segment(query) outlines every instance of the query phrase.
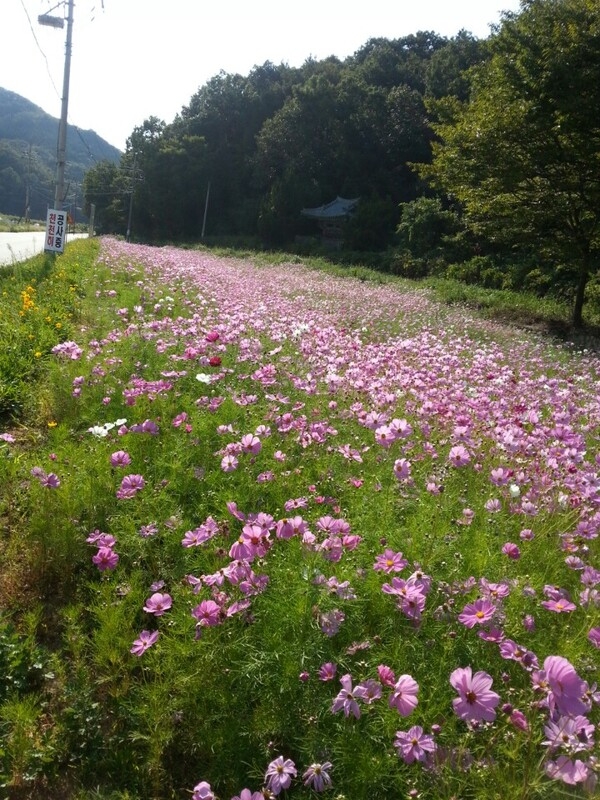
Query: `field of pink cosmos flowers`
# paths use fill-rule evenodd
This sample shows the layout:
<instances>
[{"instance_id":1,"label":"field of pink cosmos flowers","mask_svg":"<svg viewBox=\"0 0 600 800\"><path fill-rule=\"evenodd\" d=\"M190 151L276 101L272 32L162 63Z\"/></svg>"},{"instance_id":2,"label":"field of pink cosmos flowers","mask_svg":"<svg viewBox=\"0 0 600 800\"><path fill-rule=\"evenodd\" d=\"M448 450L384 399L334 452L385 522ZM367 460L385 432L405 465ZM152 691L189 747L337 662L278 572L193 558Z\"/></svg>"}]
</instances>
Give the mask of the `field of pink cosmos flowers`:
<instances>
[{"instance_id":1,"label":"field of pink cosmos flowers","mask_svg":"<svg viewBox=\"0 0 600 800\"><path fill-rule=\"evenodd\" d=\"M22 502L28 506L29 536L43 552L48 590L60 596L55 649L75 690L51 712L67 731L65 707L93 709L94 737L87 730L63 757L85 788L87 776L107 794L74 796L249 800L325 793L340 800L592 797L598 791L600 674L600 361L481 319L462 309L437 306L425 292L331 276L294 263L269 265L170 248L150 248L104 239L91 281L96 315L80 326L79 335L53 349L53 424L46 444L31 454ZM0 444L10 452L13 437L5 433Z\"/></svg>"}]
</instances>

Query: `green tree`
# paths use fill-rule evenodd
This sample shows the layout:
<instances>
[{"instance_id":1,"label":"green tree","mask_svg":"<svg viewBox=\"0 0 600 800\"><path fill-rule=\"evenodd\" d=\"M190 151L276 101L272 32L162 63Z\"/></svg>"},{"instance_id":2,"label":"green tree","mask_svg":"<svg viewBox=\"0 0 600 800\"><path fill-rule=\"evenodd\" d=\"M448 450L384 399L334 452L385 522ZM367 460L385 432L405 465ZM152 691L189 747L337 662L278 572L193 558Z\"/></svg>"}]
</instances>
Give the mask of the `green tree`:
<instances>
[{"instance_id":1,"label":"green tree","mask_svg":"<svg viewBox=\"0 0 600 800\"><path fill-rule=\"evenodd\" d=\"M425 257L443 245L444 238L456 233L459 228L459 221L457 217L452 211L444 209L439 198L430 198L422 196L413 201L401 204L401 219L398 228L399 242L415 256L420 257Z\"/></svg>"},{"instance_id":2,"label":"green tree","mask_svg":"<svg viewBox=\"0 0 600 800\"><path fill-rule=\"evenodd\" d=\"M600 6L597 0L523 0L520 13L506 15L491 42L491 60L475 70L470 101L462 103L456 98L444 98L432 104L439 121L434 127L440 139L434 146L434 164L420 167L420 173L463 204L466 222L475 230L515 248L537 249L543 257L551 256L557 268L567 266L573 274L573 325L581 325L586 284L597 268L600 243L600 101Z\"/></svg>"},{"instance_id":3,"label":"green tree","mask_svg":"<svg viewBox=\"0 0 600 800\"><path fill-rule=\"evenodd\" d=\"M464 101L468 100L470 91L470 68L486 60L488 51L488 40L481 40L476 38L469 32L461 30L458 34L433 53L427 65L426 78L426 94L435 98L440 98L448 95L452 95Z\"/></svg>"},{"instance_id":4,"label":"green tree","mask_svg":"<svg viewBox=\"0 0 600 800\"><path fill-rule=\"evenodd\" d=\"M95 229L100 233L125 233L126 223L126 176L115 163L105 160L97 163L85 173L83 184L84 202L84 213L89 217L91 212L91 205L95 204Z\"/></svg>"}]
</instances>

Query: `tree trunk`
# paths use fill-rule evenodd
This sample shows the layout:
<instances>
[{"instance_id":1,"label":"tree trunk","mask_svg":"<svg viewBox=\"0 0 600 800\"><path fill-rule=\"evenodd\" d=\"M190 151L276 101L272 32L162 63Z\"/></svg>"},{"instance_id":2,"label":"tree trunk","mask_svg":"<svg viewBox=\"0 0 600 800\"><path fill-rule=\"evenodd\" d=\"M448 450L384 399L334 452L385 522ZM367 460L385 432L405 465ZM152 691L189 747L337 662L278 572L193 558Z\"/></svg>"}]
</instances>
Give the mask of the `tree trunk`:
<instances>
[{"instance_id":1,"label":"tree trunk","mask_svg":"<svg viewBox=\"0 0 600 800\"><path fill-rule=\"evenodd\" d=\"M573 326L579 328L583 327L583 321L582 312L584 303L585 291L589 276L590 261L589 252L585 252L583 256L580 266L579 278L577 288L573 310L572 321Z\"/></svg>"}]
</instances>

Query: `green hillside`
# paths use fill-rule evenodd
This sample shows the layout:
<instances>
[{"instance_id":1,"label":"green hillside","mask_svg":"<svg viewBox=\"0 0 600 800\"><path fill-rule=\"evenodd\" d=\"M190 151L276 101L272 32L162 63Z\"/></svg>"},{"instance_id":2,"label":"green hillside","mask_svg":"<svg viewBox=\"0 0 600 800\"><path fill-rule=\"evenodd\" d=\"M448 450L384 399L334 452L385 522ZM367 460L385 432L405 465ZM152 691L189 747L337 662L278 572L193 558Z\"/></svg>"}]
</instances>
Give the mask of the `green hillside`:
<instances>
[{"instance_id":1,"label":"green hillside","mask_svg":"<svg viewBox=\"0 0 600 800\"><path fill-rule=\"evenodd\" d=\"M58 129L58 119L46 113L42 109L16 93L0 88L0 212L18 216L25 216L29 185L30 218L45 218L47 206L53 203ZM81 130L73 125L68 125L66 178L67 200L76 219L81 217L82 196L81 189L84 172L100 161L118 162L121 152L90 130Z\"/></svg>"}]
</instances>

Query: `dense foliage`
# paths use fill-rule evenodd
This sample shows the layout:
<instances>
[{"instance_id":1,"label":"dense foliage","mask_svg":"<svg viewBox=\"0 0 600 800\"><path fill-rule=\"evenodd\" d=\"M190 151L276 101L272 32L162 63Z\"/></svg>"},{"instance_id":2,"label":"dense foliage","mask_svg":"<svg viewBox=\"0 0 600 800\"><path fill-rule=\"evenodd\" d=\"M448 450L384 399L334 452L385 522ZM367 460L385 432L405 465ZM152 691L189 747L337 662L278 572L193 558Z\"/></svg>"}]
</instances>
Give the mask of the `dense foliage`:
<instances>
[{"instance_id":1,"label":"dense foliage","mask_svg":"<svg viewBox=\"0 0 600 800\"><path fill-rule=\"evenodd\" d=\"M474 74L470 99L463 104L456 98L446 98L432 105L441 120L434 127L440 139L434 146L434 166L421 170L461 203L467 224L479 234L506 247L541 255L541 261L555 274L559 266L575 286L574 323L581 324L586 284L599 267L600 235L600 124L594 109L600 107L600 4L595 0L527 0L520 14L507 17L491 44L491 59Z\"/></svg>"},{"instance_id":2,"label":"dense foliage","mask_svg":"<svg viewBox=\"0 0 600 800\"><path fill-rule=\"evenodd\" d=\"M361 198L365 220L361 228L355 223L352 238L358 249L383 249L392 240L400 203L417 197L417 180L407 163L429 159L432 132L423 101L428 92L437 97L446 81L446 90L464 95L467 83L462 71L482 58L486 45L463 32L450 41L427 31L395 40L372 39L345 62L333 57L320 61L310 59L300 68L268 63L256 67L246 76L221 73L202 86L171 124L151 117L132 132L119 172L109 176L100 164L86 176L86 201L96 203L101 230L125 233L129 211L128 198L120 198L124 175L138 169L138 180L134 181L133 230L138 239L198 240L202 226L207 189L210 184L206 231L208 235L253 237L272 246L291 242L298 233L318 235L316 223L302 219L299 210L329 201L337 195ZM372 228L370 205L384 224Z\"/></svg>"}]
</instances>

